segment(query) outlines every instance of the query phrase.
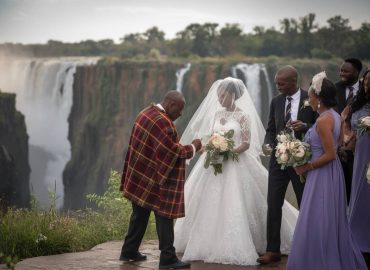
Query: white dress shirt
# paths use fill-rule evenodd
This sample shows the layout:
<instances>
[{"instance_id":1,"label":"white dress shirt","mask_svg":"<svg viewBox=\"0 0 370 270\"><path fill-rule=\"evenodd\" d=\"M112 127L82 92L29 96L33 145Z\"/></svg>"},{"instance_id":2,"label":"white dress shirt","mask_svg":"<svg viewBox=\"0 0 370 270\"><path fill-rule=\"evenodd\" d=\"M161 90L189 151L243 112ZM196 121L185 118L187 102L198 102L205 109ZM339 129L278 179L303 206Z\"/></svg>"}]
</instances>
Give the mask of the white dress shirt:
<instances>
[{"instance_id":1,"label":"white dress shirt","mask_svg":"<svg viewBox=\"0 0 370 270\"><path fill-rule=\"evenodd\" d=\"M353 96L355 96L359 90L359 81L357 81L353 86L352 84L353 90ZM350 92L350 91L349 87L346 87L346 99L347 99Z\"/></svg>"},{"instance_id":2,"label":"white dress shirt","mask_svg":"<svg viewBox=\"0 0 370 270\"><path fill-rule=\"evenodd\" d=\"M301 89L298 89L298 90L295 94L291 96L292 100L291 101L291 119L292 121L296 121L297 119L299 108L300 99L301 95ZM286 111L286 108L288 104L288 100L286 98L285 105L285 110L283 111Z\"/></svg>"}]
</instances>

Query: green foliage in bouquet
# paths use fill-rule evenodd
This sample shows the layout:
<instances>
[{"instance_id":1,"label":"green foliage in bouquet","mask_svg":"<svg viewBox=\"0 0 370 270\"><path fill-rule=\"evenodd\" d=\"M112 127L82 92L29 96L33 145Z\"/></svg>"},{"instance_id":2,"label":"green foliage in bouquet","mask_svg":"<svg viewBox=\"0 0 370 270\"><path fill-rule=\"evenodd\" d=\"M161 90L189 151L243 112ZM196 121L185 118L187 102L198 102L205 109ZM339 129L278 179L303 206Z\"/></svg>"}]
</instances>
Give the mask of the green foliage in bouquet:
<instances>
[{"instance_id":1,"label":"green foliage in bouquet","mask_svg":"<svg viewBox=\"0 0 370 270\"><path fill-rule=\"evenodd\" d=\"M276 147L276 152L275 154L277 163L281 165L282 170L288 167L295 167L303 165L309 162L311 158L312 153L311 152L310 145L307 143L299 140L295 138L294 133L284 132L283 130L277 137L278 143ZM301 182L305 182L305 176L301 175L300 180Z\"/></svg>"}]
</instances>

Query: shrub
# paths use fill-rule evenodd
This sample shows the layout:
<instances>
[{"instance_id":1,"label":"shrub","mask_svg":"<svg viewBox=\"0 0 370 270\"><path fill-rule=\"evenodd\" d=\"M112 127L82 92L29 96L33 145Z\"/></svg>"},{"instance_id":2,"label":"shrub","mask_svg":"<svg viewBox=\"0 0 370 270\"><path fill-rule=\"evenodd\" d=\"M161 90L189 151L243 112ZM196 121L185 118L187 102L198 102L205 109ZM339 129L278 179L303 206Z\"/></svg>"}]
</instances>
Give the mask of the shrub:
<instances>
[{"instance_id":1,"label":"shrub","mask_svg":"<svg viewBox=\"0 0 370 270\"><path fill-rule=\"evenodd\" d=\"M92 193L87 196L90 201L97 204L99 211L94 211L90 209L86 209L72 212L59 212L56 208L56 199L55 194L51 193L49 197L51 201L51 205L49 209L41 209L37 206L37 202L33 197L31 201L31 209L21 209L9 208L4 213L0 212L0 263L6 263L9 268L13 268L16 262L20 259L31 257L48 255L87 250L98 244L111 240L123 239L122 238L127 229L131 211L131 204L128 200L124 199L119 191L120 179L120 174L112 170L108 184L108 190L101 196ZM150 221L145 239L152 239L156 237L155 230L155 223L152 215Z\"/></svg>"}]
</instances>

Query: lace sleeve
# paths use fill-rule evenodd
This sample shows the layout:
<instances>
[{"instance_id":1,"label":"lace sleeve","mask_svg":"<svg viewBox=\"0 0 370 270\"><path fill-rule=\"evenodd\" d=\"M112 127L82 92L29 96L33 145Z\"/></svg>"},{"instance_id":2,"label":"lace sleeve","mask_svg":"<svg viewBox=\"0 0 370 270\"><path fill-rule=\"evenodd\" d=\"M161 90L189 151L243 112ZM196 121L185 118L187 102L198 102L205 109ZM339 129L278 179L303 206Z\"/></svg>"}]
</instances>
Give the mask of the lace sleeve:
<instances>
[{"instance_id":1,"label":"lace sleeve","mask_svg":"<svg viewBox=\"0 0 370 270\"><path fill-rule=\"evenodd\" d=\"M241 135L242 143L246 143L250 144L251 135L250 126L250 120L248 115L244 114L243 114L240 119L241 133Z\"/></svg>"}]
</instances>

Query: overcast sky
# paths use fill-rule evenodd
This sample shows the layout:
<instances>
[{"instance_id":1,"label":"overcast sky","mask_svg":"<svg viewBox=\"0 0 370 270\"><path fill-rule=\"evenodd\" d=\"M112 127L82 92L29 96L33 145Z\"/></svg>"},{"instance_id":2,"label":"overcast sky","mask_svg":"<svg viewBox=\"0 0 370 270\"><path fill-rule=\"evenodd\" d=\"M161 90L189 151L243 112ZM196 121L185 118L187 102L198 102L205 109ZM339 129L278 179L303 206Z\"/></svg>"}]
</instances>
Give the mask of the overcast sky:
<instances>
[{"instance_id":1,"label":"overcast sky","mask_svg":"<svg viewBox=\"0 0 370 270\"><path fill-rule=\"evenodd\" d=\"M154 25L166 33L166 38L173 38L178 31L182 30L191 23L217 22L222 26L226 23L239 23L245 32L251 32L254 26L259 25L267 27L273 26L278 27L281 18L298 18L312 12L316 14L316 19L320 26L324 26L328 18L338 15L349 19L352 27L357 28L364 22L370 22L370 0L278 0L185 0L181 1L175 0L0 0L0 43L6 42L35 43L44 43L51 39L67 42L76 42L88 39L98 40L110 38L118 42L120 38L129 33L143 32Z\"/></svg>"}]
</instances>

